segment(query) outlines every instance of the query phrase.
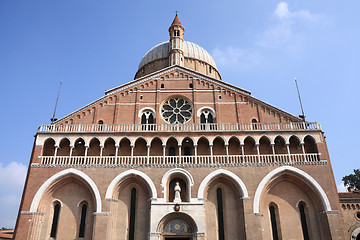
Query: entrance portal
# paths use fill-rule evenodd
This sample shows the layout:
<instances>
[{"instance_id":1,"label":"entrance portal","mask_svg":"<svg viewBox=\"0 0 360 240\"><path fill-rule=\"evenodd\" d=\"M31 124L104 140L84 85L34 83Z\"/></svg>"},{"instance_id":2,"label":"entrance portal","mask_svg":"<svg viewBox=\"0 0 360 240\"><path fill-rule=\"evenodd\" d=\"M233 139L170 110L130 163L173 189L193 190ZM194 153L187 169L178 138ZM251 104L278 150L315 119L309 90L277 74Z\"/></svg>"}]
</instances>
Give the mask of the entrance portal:
<instances>
[{"instance_id":1,"label":"entrance portal","mask_svg":"<svg viewBox=\"0 0 360 240\"><path fill-rule=\"evenodd\" d=\"M192 230L188 224L184 221L181 219L173 219L166 224L164 229L163 234L165 240L192 240Z\"/></svg>"}]
</instances>

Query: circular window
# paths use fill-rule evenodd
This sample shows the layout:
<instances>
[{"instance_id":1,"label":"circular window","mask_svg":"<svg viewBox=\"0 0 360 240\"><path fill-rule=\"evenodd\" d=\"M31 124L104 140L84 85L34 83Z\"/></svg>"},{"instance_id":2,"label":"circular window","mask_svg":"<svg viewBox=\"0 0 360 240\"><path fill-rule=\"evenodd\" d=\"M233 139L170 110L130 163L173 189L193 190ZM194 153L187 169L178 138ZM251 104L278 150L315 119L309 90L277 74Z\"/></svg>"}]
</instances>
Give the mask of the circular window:
<instances>
[{"instance_id":1,"label":"circular window","mask_svg":"<svg viewBox=\"0 0 360 240\"><path fill-rule=\"evenodd\" d=\"M355 215L356 219L360 221L360 211L359 211L355 213Z\"/></svg>"},{"instance_id":2,"label":"circular window","mask_svg":"<svg viewBox=\"0 0 360 240\"><path fill-rule=\"evenodd\" d=\"M191 119L193 111L192 104L187 100L183 98L179 97L173 97L164 102L161 108L161 114L164 120L169 123L172 124L179 124L187 122Z\"/></svg>"}]
</instances>

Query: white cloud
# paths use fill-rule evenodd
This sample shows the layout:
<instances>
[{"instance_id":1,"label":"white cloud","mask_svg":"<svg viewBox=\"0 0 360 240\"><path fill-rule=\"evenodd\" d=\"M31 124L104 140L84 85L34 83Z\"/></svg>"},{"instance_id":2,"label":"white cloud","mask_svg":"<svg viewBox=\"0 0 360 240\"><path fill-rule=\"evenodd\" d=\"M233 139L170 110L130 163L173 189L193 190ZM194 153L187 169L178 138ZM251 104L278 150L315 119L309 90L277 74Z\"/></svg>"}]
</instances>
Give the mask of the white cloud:
<instances>
[{"instance_id":1,"label":"white cloud","mask_svg":"<svg viewBox=\"0 0 360 240\"><path fill-rule=\"evenodd\" d=\"M21 163L16 162L12 162L5 166L0 162L0 188L1 192L0 203L0 227L14 227L20 202L22 191L26 176L27 171L27 167Z\"/></svg>"},{"instance_id":2,"label":"white cloud","mask_svg":"<svg viewBox=\"0 0 360 240\"><path fill-rule=\"evenodd\" d=\"M215 61L218 65L227 66L236 65L237 67L244 68L248 68L259 63L261 59L260 55L255 52L253 52L249 50L243 49L236 47L228 47L224 49L221 49L217 48L213 50L212 55L214 57Z\"/></svg>"},{"instance_id":3,"label":"white cloud","mask_svg":"<svg viewBox=\"0 0 360 240\"><path fill-rule=\"evenodd\" d=\"M322 17L320 14L312 13L308 10L291 11L287 2L279 2L276 6L273 12L273 18L268 20L271 22L269 27L259 34L254 42L254 46L250 46L249 48L242 48L237 46L233 46L222 48L217 48L212 51L212 55L217 64L223 67L233 67L245 69L255 66L262 62L266 59L266 52L271 51L277 51L276 54L283 53L293 55L298 55L302 50L305 41L307 37L307 31L311 23L315 23Z\"/></svg>"},{"instance_id":4,"label":"white cloud","mask_svg":"<svg viewBox=\"0 0 360 240\"><path fill-rule=\"evenodd\" d=\"M277 4L277 5L273 13L275 21L270 27L261 34L259 36L257 43L258 46L263 48L272 49L282 50L288 53L292 54L296 54L300 52L305 38L306 38L306 31L309 26L309 23L315 23L321 18L321 14L312 13L308 10L290 11L287 2L281 2Z\"/></svg>"},{"instance_id":5,"label":"white cloud","mask_svg":"<svg viewBox=\"0 0 360 240\"><path fill-rule=\"evenodd\" d=\"M0 165L0 177L1 175L0 182L0 186L6 187L6 186L10 187L14 187L23 186L23 184L25 180L27 167L21 163L14 162L10 162L7 166L3 166L1 162Z\"/></svg>"},{"instance_id":6,"label":"white cloud","mask_svg":"<svg viewBox=\"0 0 360 240\"><path fill-rule=\"evenodd\" d=\"M288 17L290 13L288 9L288 4L284 2L282 2L278 4L275 10L275 16L276 16L280 19L286 18Z\"/></svg>"},{"instance_id":7,"label":"white cloud","mask_svg":"<svg viewBox=\"0 0 360 240\"><path fill-rule=\"evenodd\" d=\"M347 188L345 187L343 183L339 183L337 186L338 193L339 192L347 192Z\"/></svg>"},{"instance_id":8,"label":"white cloud","mask_svg":"<svg viewBox=\"0 0 360 240\"><path fill-rule=\"evenodd\" d=\"M292 12L290 11L287 3L285 2L280 2L276 7L274 12L274 16L279 19L282 20L288 20L292 18L296 18L309 21L316 21L320 19L320 15L319 14L309 13L311 12L307 10L303 10Z\"/></svg>"}]
</instances>

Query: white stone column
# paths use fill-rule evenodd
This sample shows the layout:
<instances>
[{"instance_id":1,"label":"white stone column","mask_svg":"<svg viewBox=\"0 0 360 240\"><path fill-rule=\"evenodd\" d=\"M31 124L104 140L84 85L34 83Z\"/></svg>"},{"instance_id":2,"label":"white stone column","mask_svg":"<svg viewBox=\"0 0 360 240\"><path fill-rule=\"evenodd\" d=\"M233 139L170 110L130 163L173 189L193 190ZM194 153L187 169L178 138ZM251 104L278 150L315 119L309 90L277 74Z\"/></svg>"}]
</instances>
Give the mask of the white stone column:
<instances>
[{"instance_id":1,"label":"white stone column","mask_svg":"<svg viewBox=\"0 0 360 240\"><path fill-rule=\"evenodd\" d=\"M149 143L147 146L147 164L149 165L150 152L150 148L151 146Z\"/></svg>"},{"instance_id":2,"label":"white stone column","mask_svg":"<svg viewBox=\"0 0 360 240\"><path fill-rule=\"evenodd\" d=\"M59 146L55 146L55 149L53 159L52 164L55 164L55 160L57 155L57 153Z\"/></svg>"},{"instance_id":3,"label":"white stone column","mask_svg":"<svg viewBox=\"0 0 360 240\"><path fill-rule=\"evenodd\" d=\"M87 157L89 146L85 146L85 151L84 160L84 164L87 164Z\"/></svg>"},{"instance_id":4,"label":"white stone column","mask_svg":"<svg viewBox=\"0 0 360 240\"><path fill-rule=\"evenodd\" d=\"M241 145L241 149L242 161L245 162L245 159L244 154L245 156L244 151L244 144L243 143L239 144Z\"/></svg>"},{"instance_id":5,"label":"white stone column","mask_svg":"<svg viewBox=\"0 0 360 240\"><path fill-rule=\"evenodd\" d=\"M211 164L213 164L213 145L212 144L210 145L209 143L210 151Z\"/></svg>"},{"instance_id":6,"label":"white stone column","mask_svg":"<svg viewBox=\"0 0 360 240\"><path fill-rule=\"evenodd\" d=\"M304 160L305 161L307 161L306 156L305 147L304 146L304 142L300 143L302 149Z\"/></svg>"},{"instance_id":7,"label":"white stone column","mask_svg":"<svg viewBox=\"0 0 360 240\"><path fill-rule=\"evenodd\" d=\"M194 163L197 164L198 163L197 154L197 145L198 144L194 145L194 159L195 157L194 161L195 159Z\"/></svg>"},{"instance_id":8,"label":"white stone column","mask_svg":"<svg viewBox=\"0 0 360 240\"><path fill-rule=\"evenodd\" d=\"M229 145L227 144L225 145L226 153L226 157L227 165L229 162L229 148L228 150Z\"/></svg>"},{"instance_id":9,"label":"white stone column","mask_svg":"<svg viewBox=\"0 0 360 240\"><path fill-rule=\"evenodd\" d=\"M275 144L271 144L272 151L273 157L273 161L276 162L275 149Z\"/></svg>"},{"instance_id":10,"label":"white stone column","mask_svg":"<svg viewBox=\"0 0 360 240\"><path fill-rule=\"evenodd\" d=\"M70 146L70 147L69 160L71 158L74 146Z\"/></svg>"},{"instance_id":11,"label":"white stone column","mask_svg":"<svg viewBox=\"0 0 360 240\"><path fill-rule=\"evenodd\" d=\"M179 155L178 153L179 157L179 164L181 164L182 163L181 158L181 146L183 145L178 145L178 151Z\"/></svg>"},{"instance_id":12,"label":"white stone column","mask_svg":"<svg viewBox=\"0 0 360 240\"><path fill-rule=\"evenodd\" d=\"M104 146L102 144L100 147L100 159L102 157Z\"/></svg>"},{"instance_id":13,"label":"white stone column","mask_svg":"<svg viewBox=\"0 0 360 240\"><path fill-rule=\"evenodd\" d=\"M118 155L119 145L115 145L116 150L115 151L115 160L114 164L118 164L117 157L118 159Z\"/></svg>"},{"instance_id":14,"label":"white stone column","mask_svg":"<svg viewBox=\"0 0 360 240\"><path fill-rule=\"evenodd\" d=\"M88 151L89 147L90 146L85 146L85 154L84 156L86 159Z\"/></svg>"},{"instance_id":15,"label":"white stone column","mask_svg":"<svg viewBox=\"0 0 360 240\"><path fill-rule=\"evenodd\" d=\"M55 146L54 157L55 158L56 158L58 149L59 149L59 146Z\"/></svg>"},{"instance_id":16,"label":"white stone column","mask_svg":"<svg viewBox=\"0 0 360 240\"><path fill-rule=\"evenodd\" d=\"M163 149L163 164L166 164L165 160L166 152L166 145L162 145Z\"/></svg>"},{"instance_id":17,"label":"white stone column","mask_svg":"<svg viewBox=\"0 0 360 240\"><path fill-rule=\"evenodd\" d=\"M131 149L131 157L130 164L133 164L133 160L134 148L135 146L134 145L130 145Z\"/></svg>"},{"instance_id":18,"label":"white stone column","mask_svg":"<svg viewBox=\"0 0 360 240\"><path fill-rule=\"evenodd\" d=\"M289 143L286 143L286 146L289 159L289 162L291 162L291 157L290 152Z\"/></svg>"},{"instance_id":19,"label":"white stone column","mask_svg":"<svg viewBox=\"0 0 360 240\"><path fill-rule=\"evenodd\" d=\"M257 152L258 160L259 164L261 162L260 159L260 154L259 143L257 143L255 144Z\"/></svg>"}]
</instances>

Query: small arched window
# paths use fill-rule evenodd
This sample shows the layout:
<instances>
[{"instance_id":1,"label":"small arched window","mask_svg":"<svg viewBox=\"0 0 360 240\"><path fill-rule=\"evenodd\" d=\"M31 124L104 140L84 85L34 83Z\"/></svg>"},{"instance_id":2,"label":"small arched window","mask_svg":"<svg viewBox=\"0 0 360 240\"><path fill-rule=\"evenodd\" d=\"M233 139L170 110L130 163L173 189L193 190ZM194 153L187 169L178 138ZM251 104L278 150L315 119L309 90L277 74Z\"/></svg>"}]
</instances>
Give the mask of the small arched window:
<instances>
[{"instance_id":1,"label":"small arched window","mask_svg":"<svg viewBox=\"0 0 360 240\"><path fill-rule=\"evenodd\" d=\"M218 227L218 238L219 240L223 240L225 239L224 228L223 208L223 201L222 190L223 189L219 188L217 190L217 203Z\"/></svg>"},{"instance_id":2,"label":"small arched window","mask_svg":"<svg viewBox=\"0 0 360 240\"><path fill-rule=\"evenodd\" d=\"M84 238L85 234L85 227L87 211L87 205L85 202L82 206L81 211L80 223L79 234L79 238Z\"/></svg>"},{"instance_id":3,"label":"small arched window","mask_svg":"<svg viewBox=\"0 0 360 240\"><path fill-rule=\"evenodd\" d=\"M56 203L54 207L53 219L52 224L51 230L50 237L55 238L56 238L58 223L60 211L60 203Z\"/></svg>"},{"instance_id":4,"label":"small arched window","mask_svg":"<svg viewBox=\"0 0 360 240\"><path fill-rule=\"evenodd\" d=\"M213 126L214 120L214 118L213 113L208 110L206 110L202 112L200 116L200 123L202 124L201 129L204 130L213 130L214 128L214 124Z\"/></svg>"},{"instance_id":5,"label":"small arched window","mask_svg":"<svg viewBox=\"0 0 360 240\"><path fill-rule=\"evenodd\" d=\"M272 234L273 240L278 240L279 238L278 229L277 216L277 210L274 205L271 204L269 207L270 217L271 222Z\"/></svg>"},{"instance_id":6,"label":"small arched window","mask_svg":"<svg viewBox=\"0 0 360 240\"><path fill-rule=\"evenodd\" d=\"M161 88L163 89L164 88L164 84L161 84Z\"/></svg>"},{"instance_id":7,"label":"small arched window","mask_svg":"<svg viewBox=\"0 0 360 240\"><path fill-rule=\"evenodd\" d=\"M131 194L130 211L129 228L129 240L134 240L135 232L135 223L136 199L136 189L135 187L131 189Z\"/></svg>"},{"instance_id":8,"label":"small arched window","mask_svg":"<svg viewBox=\"0 0 360 240\"><path fill-rule=\"evenodd\" d=\"M152 112L150 111L145 111L144 113L143 111L141 118L142 130L153 130L154 128L155 127L151 124L154 124L154 116Z\"/></svg>"},{"instance_id":9,"label":"small arched window","mask_svg":"<svg viewBox=\"0 0 360 240\"><path fill-rule=\"evenodd\" d=\"M256 119L252 119L251 123L252 121L252 126L254 130L257 130L258 128L258 123Z\"/></svg>"},{"instance_id":10,"label":"small arched window","mask_svg":"<svg viewBox=\"0 0 360 240\"><path fill-rule=\"evenodd\" d=\"M299 209L301 221L301 223L303 235L304 240L308 240L310 239L309 236L307 224L306 217L305 209L306 205L304 202L300 202L299 205Z\"/></svg>"}]
</instances>

